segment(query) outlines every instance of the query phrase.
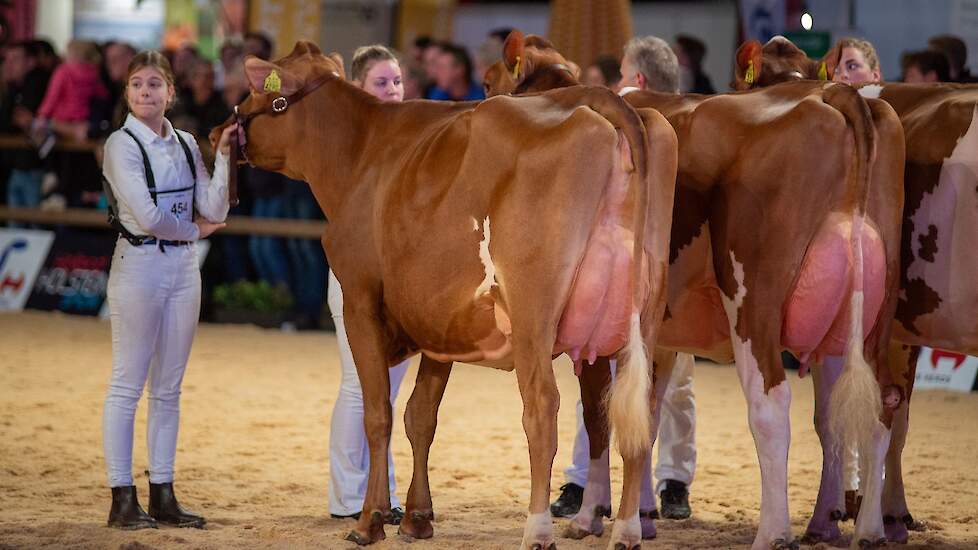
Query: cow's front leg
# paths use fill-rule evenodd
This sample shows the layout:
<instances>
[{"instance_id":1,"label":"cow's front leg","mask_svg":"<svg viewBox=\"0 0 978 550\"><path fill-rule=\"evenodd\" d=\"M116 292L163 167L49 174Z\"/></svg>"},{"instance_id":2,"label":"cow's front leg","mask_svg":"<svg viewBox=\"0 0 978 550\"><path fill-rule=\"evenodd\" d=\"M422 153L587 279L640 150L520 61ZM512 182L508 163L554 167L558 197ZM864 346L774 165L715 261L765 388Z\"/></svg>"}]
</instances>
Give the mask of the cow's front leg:
<instances>
[{"instance_id":1,"label":"cow's front leg","mask_svg":"<svg viewBox=\"0 0 978 550\"><path fill-rule=\"evenodd\" d=\"M429 538L434 534L431 523L434 518L428 474L428 460L430 448L436 431L438 410L451 372L452 363L442 363L423 355L421 361L415 387L405 409L405 424L407 436L412 446L414 462L414 468L412 480L408 493L405 516L400 525L398 532L409 537L422 539Z\"/></svg>"},{"instance_id":2,"label":"cow's front leg","mask_svg":"<svg viewBox=\"0 0 978 550\"><path fill-rule=\"evenodd\" d=\"M612 378L610 360L606 357L599 357L594 364L583 366L579 379L583 412L583 417L589 444L589 455L588 478L585 485L581 507L564 531L564 536L575 539L580 539L589 535L602 536L604 528L602 517L610 517L611 505L609 455L609 424L602 398L610 386Z\"/></svg>"},{"instance_id":3,"label":"cow's front leg","mask_svg":"<svg viewBox=\"0 0 978 550\"><path fill-rule=\"evenodd\" d=\"M842 357L830 356L812 370L815 400L815 427L822 448L823 460L821 480L814 510L803 538L804 544L812 544L835 541L842 535L837 522L842 518L845 511L843 489L843 466L832 433L829 429L829 405L832 389L842 370Z\"/></svg>"},{"instance_id":4,"label":"cow's front leg","mask_svg":"<svg viewBox=\"0 0 978 550\"><path fill-rule=\"evenodd\" d=\"M888 541L904 544L908 542L908 530L922 530L922 525L914 520L908 509L906 500L902 470L902 454L908 432L909 422L909 398L894 411L891 439L885 462L885 475L882 498L882 508L885 533Z\"/></svg>"},{"instance_id":5,"label":"cow's front leg","mask_svg":"<svg viewBox=\"0 0 978 550\"><path fill-rule=\"evenodd\" d=\"M550 347L538 340L514 341L514 356L519 387L523 403L523 424L528 443L531 475L531 491L528 517L521 545L521 550L548 550L557 547L554 540L552 521L549 509L550 479L557 446L557 414L559 406L559 394L553 372Z\"/></svg>"},{"instance_id":6,"label":"cow's front leg","mask_svg":"<svg viewBox=\"0 0 978 550\"><path fill-rule=\"evenodd\" d=\"M361 514L356 526L346 538L362 546L385 539L384 524L391 516L388 476L388 453L392 424L392 410L390 400L390 383L388 363L383 351L389 349L382 329L375 320L383 317L362 306L374 301L347 292L344 310L346 329L362 390L364 411L364 425L369 451L369 468L366 493Z\"/></svg>"},{"instance_id":7,"label":"cow's front leg","mask_svg":"<svg viewBox=\"0 0 978 550\"><path fill-rule=\"evenodd\" d=\"M743 341L732 330L732 338L738 373L748 404L748 419L758 456L761 473L762 491L761 500L760 525L751 549L756 550L781 549L797 547L790 530L787 493L787 463L790 440L789 412L791 397L790 387L786 379L765 391L765 383L752 349L750 340Z\"/></svg>"}]
</instances>

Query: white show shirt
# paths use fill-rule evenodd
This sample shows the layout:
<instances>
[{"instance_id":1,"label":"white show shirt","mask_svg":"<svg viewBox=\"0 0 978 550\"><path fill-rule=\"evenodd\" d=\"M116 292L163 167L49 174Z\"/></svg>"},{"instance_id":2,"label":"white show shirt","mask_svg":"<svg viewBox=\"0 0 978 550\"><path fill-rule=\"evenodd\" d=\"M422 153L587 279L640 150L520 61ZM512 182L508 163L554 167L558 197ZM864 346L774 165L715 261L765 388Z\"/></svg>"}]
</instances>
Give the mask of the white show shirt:
<instances>
[{"instance_id":1,"label":"white show shirt","mask_svg":"<svg viewBox=\"0 0 978 550\"><path fill-rule=\"evenodd\" d=\"M167 119L163 119L163 136L158 135L130 113L122 125L135 135L145 149L149 159L158 193L187 187L194 183L185 153L173 131L179 132L191 151L196 170L195 209L200 216L212 222L224 222L229 209L228 196L228 157L221 153L217 154L213 178L209 177L195 138L189 133L174 129ZM197 225L155 205L150 195L146 180L142 155L132 137L120 129L109 136L104 147L103 172L116 198L118 209L117 216L125 228L135 235L147 235L166 240L196 241L200 236Z\"/></svg>"}]
</instances>

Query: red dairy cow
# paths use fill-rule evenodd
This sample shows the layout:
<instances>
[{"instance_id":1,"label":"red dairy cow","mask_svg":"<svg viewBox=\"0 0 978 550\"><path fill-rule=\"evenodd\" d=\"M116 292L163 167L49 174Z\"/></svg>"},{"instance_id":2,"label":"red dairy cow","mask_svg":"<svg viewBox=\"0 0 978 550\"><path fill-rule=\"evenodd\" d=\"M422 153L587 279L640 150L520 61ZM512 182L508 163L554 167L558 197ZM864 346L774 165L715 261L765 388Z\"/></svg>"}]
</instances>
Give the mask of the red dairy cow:
<instances>
[{"instance_id":1,"label":"red dairy cow","mask_svg":"<svg viewBox=\"0 0 978 550\"><path fill-rule=\"evenodd\" d=\"M422 353L417 385L406 409L406 430L414 451L414 473L399 533L416 538L432 537L433 512L427 474L428 451L434 436L437 410L454 360L516 371L524 406L523 423L530 452L531 494L522 547L546 549L555 546L548 504L552 463L556 449L557 390L550 359L565 352L579 360L618 355L623 368L609 398L610 414L625 465L624 489L611 544L632 548L639 544L638 493L643 458L650 450L652 374L645 347L652 348L665 304L665 282L676 159L676 138L672 130L650 136L637 113L613 93L599 90L561 90L530 98L500 98L480 103L428 102L382 103L343 80L342 58L324 55L311 43L299 42L291 54L272 63L249 57L244 64L253 91L236 109L235 117L247 135L240 149L248 163L308 181L329 222L322 244L344 291L344 317L363 392L370 467L363 513L348 539L363 545L385 538L384 521L390 516L386 458L392 422L388 368L413 354ZM649 181L666 183L652 191Z\"/></svg>"},{"instance_id":2,"label":"red dairy cow","mask_svg":"<svg viewBox=\"0 0 978 550\"><path fill-rule=\"evenodd\" d=\"M904 129L906 153L900 289L889 364L890 374L906 397L895 415L891 443L887 454L883 504L884 521L889 541L907 542L907 529L918 528L907 508L902 471L902 453L907 436L910 400L921 345L966 354L978 354L978 284L978 257L973 253L972 242L978 229L978 85L884 83L859 86L859 93L865 97L882 99L894 108ZM753 68L753 82L737 79L738 89L766 86L773 82L831 77L840 59L841 49L837 46L820 60L811 59L787 39L776 37L763 46L756 42L745 43L738 51L738 75L743 75L750 64ZM839 534L836 522L842 472L837 470L823 477L823 484L809 530L820 539L833 539Z\"/></svg>"},{"instance_id":3,"label":"red dairy cow","mask_svg":"<svg viewBox=\"0 0 978 550\"><path fill-rule=\"evenodd\" d=\"M842 377L826 380L816 406L818 430L855 443L871 458L867 501L877 509L859 518L853 546L877 546L885 543L880 505L882 459L890 438L890 424L898 399L882 403L881 390L891 397L899 395L885 366L899 274L899 229L902 200L903 133L892 109L881 101L864 101L849 86L809 82L782 85L758 92L709 96L630 92L624 99L638 108L655 108L669 119L679 138L679 172L673 216L667 310L658 342L659 348L692 353L722 361L735 360L749 407L749 419L762 470L761 520L753 548L786 548L798 544L791 538L787 504L788 390L778 354L785 348L805 358L847 354ZM576 82L557 51L537 43L531 48L506 48L504 60L486 74L493 93L532 92L547 86L569 86ZM593 515L582 508L583 521L573 520L580 529ZM837 388L830 404L827 389Z\"/></svg>"}]
</instances>

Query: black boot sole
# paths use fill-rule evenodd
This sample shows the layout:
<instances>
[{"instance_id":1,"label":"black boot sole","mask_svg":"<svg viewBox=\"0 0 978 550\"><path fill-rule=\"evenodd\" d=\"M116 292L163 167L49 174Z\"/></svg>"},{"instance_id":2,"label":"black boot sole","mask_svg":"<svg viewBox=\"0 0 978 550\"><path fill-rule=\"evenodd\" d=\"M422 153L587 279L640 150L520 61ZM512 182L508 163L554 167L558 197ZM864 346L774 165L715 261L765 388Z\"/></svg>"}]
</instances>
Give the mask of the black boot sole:
<instances>
[{"instance_id":1,"label":"black boot sole","mask_svg":"<svg viewBox=\"0 0 978 550\"><path fill-rule=\"evenodd\" d=\"M157 520L157 524L159 525L176 528L192 528L203 529L206 524L206 520L202 519L198 520L183 522L172 522Z\"/></svg>"},{"instance_id":2,"label":"black boot sole","mask_svg":"<svg viewBox=\"0 0 978 550\"><path fill-rule=\"evenodd\" d=\"M133 531L147 529L158 529L158 523L153 523L145 522L136 524L124 525L113 523L108 523L107 525L108 527L122 530L127 531Z\"/></svg>"}]
</instances>

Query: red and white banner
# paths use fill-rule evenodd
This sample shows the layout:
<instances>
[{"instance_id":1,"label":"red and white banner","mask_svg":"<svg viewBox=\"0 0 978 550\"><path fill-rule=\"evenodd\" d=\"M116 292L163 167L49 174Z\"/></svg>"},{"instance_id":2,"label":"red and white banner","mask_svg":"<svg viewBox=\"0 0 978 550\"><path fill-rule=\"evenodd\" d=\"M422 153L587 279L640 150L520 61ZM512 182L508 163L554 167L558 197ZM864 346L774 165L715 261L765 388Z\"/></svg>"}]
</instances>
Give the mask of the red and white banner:
<instances>
[{"instance_id":1,"label":"red and white banner","mask_svg":"<svg viewBox=\"0 0 978 550\"><path fill-rule=\"evenodd\" d=\"M35 280L50 250L54 237L52 231L20 230L0 228L0 311L17 311L22 310L34 286Z\"/></svg>"},{"instance_id":2,"label":"red and white banner","mask_svg":"<svg viewBox=\"0 0 978 550\"><path fill-rule=\"evenodd\" d=\"M962 392L969 392L973 390L978 372L978 357L943 351L924 347L921 351L917 363L914 389L941 389Z\"/></svg>"}]
</instances>

